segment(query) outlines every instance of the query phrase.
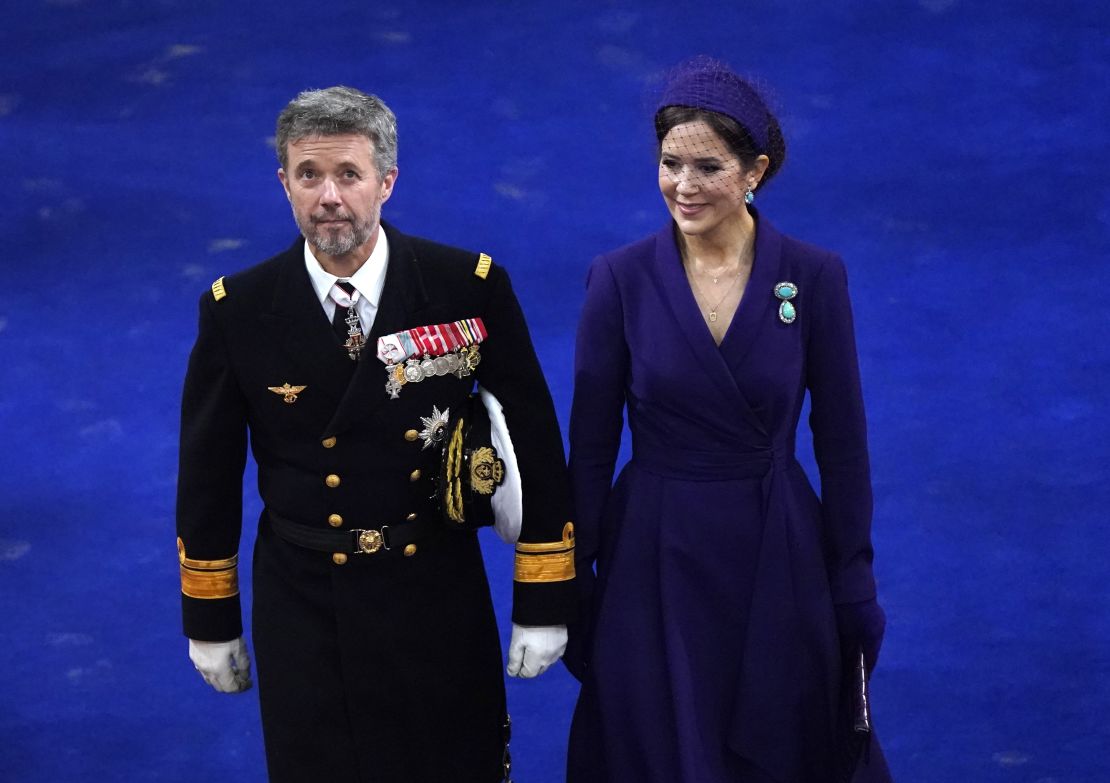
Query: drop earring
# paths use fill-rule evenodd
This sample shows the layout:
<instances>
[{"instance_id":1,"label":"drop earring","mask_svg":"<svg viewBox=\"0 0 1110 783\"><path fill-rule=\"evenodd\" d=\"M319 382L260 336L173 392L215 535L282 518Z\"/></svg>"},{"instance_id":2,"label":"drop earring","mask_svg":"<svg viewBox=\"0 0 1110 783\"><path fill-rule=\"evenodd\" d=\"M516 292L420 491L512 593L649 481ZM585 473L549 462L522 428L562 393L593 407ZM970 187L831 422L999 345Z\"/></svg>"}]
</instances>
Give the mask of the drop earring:
<instances>
[{"instance_id":1,"label":"drop earring","mask_svg":"<svg viewBox=\"0 0 1110 783\"><path fill-rule=\"evenodd\" d=\"M749 184L746 189L743 199L745 204L748 205L754 204L755 196L752 188Z\"/></svg>"}]
</instances>

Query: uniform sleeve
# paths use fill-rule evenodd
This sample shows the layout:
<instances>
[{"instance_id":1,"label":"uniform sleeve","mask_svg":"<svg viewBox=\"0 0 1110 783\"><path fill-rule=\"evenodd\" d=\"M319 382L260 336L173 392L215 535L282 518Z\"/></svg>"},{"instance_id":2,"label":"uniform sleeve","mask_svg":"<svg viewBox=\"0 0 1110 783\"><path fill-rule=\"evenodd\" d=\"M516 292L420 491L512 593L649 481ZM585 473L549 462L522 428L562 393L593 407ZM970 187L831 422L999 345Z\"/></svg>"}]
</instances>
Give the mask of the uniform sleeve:
<instances>
[{"instance_id":1,"label":"uniform sleeve","mask_svg":"<svg viewBox=\"0 0 1110 783\"><path fill-rule=\"evenodd\" d=\"M810 423L821 485L821 499L826 558L834 602L840 604L868 600L876 595L872 568L873 552L870 533L873 505L865 418L851 308L844 265L838 257L831 257L815 278L808 355L807 383L811 396Z\"/></svg>"},{"instance_id":2,"label":"uniform sleeve","mask_svg":"<svg viewBox=\"0 0 1110 783\"><path fill-rule=\"evenodd\" d=\"M242 482L246 456L247 430L245 402L233 373L226 345L220 332L216 309L225 306L208 293L201 298L198 335L190 357L183 390L177 501L177 544L181 573L183 626L186 637L207 641L227 641L242 635L237 565L242 513Z\"/></svg>"},{"instance_id":3,"label":"uniform sleeve","mask_svg":"<svg viewBox=\"0 0 1110 783\"><path fill-rule=\"evenodd\" d=\"M488 334L477 373L479 383L499 399L513 443L521 476L523 504L521 532L516 546L512 620L524 625L564 625L573 618L576 602L574 579L574 532L563 442L551 396L534 349L525 320L505 269L493 265L488 274L490 293L484 318Z\"/></svg>"}]
</instances>

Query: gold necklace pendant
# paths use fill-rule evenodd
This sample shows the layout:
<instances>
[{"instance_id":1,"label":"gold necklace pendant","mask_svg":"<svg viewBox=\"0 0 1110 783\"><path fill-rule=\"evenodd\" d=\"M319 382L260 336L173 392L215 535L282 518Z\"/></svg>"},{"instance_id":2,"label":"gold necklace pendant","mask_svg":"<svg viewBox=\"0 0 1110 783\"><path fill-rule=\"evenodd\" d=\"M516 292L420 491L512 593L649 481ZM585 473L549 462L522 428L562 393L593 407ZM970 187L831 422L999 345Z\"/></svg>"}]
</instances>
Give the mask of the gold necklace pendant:
<instances>
[{"instance_id":1,"label":"gold necklace pendant","mask_svg":"<svg viewBox=\"0 0 1110 783\"><path fill-rule=\"evenodd\" d=\"M699 299L704 300L705 304L709 304L710 300L705 294L698 282L697 277L702 276L709 277L716 286L724 276L719 270L716 276L711 273L703 273L698 271L693 262L686 263L685 258L683 265L693 289L695 301L701 307L702 303ZM707 314L707 321L712 324L718 322L718 310L724 301L728 297L739 280L743 269L743 263L738 263L735 271L728 274L729 284L716 303L709 306Z\"/></svg>"},{"instance_id":2,"label":"gold necklace pendant","mask_svg":"<svg viewBox=\"0 0 1110 783\"><path fill-rule=\"evenodd\" d=\"M715 323L718 318L718 309L732 291L735 284L739 278L739 274L734 277L732 282L715 304L710 306L708 312L708 319L710 323ZM701 289L697 282L696 278L691 277L691 281L693 285L695 294L695 301L697 301L699 296L708 302L708 298Z\"/></svg>"}]
</instances>

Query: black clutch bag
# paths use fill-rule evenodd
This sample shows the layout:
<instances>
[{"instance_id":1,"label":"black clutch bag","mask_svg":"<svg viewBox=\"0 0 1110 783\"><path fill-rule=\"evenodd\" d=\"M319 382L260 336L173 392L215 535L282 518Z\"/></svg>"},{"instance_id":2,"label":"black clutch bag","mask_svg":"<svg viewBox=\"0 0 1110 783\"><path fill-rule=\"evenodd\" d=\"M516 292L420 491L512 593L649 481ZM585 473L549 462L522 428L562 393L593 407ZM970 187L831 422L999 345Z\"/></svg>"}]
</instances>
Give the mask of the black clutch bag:
<instances>
[{"instance_id":1,"label":"black clutch bag","mask_svg":"<svg viewBox=\"0 0 1110 783\"><path fill-rule=\"evenodd\" d=\"M868 687L868 677L863 652L861 647L845 670L845 676L842 691L837 742L837 782L849 783L861 760L868 761L872 724Z\"/></svg>"}]
</instances>

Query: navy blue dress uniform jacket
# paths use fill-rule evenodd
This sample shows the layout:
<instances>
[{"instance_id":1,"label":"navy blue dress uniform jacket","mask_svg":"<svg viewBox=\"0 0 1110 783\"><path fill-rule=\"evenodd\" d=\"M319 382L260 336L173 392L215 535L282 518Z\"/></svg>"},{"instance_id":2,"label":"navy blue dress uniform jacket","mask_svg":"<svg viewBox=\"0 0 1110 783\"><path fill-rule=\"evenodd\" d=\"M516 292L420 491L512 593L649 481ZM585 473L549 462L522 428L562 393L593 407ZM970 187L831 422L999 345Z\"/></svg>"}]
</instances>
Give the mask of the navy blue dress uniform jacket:
<instances>
[{"instance_id":1,"label":"navy blue dress uniform jacket","mask_svg":"<svg viewBox=\"0 0 1110 783\"><path fill-rule=\"evenodd\" d=\"M522 625L566 624L573 607L573 536L563 448L553 405L506 271L472 253L405 235L383 223L391 254L377 314L360 361L352 362L333 331L305 270L302 238L281 255L219 281L201 297L198 337L190 358L183 398L177 525L185 636L199 640L230 640L242 634L237 570L247 438L258 466L258 488L264 503L253 560L253 635L268 764L272 780L491 781L501 780L505 703L500 646L477 535L439 523L412 547L368 554L331 553L301 548L274 534L271 514L324 531L395 527L439 516L434 497L440 449L424 447L421 419L465 403L476 381L500 399L516 452L523 486L523 522L514 565L513 621ZM375 357L376 338L411 327L482 317L489 335L480 347L481 361L472 377L441 376L406 384L396 400L387 394L385 366ZM303 387L294 397L270 388Z\"/></svg>"}]
</instances>

